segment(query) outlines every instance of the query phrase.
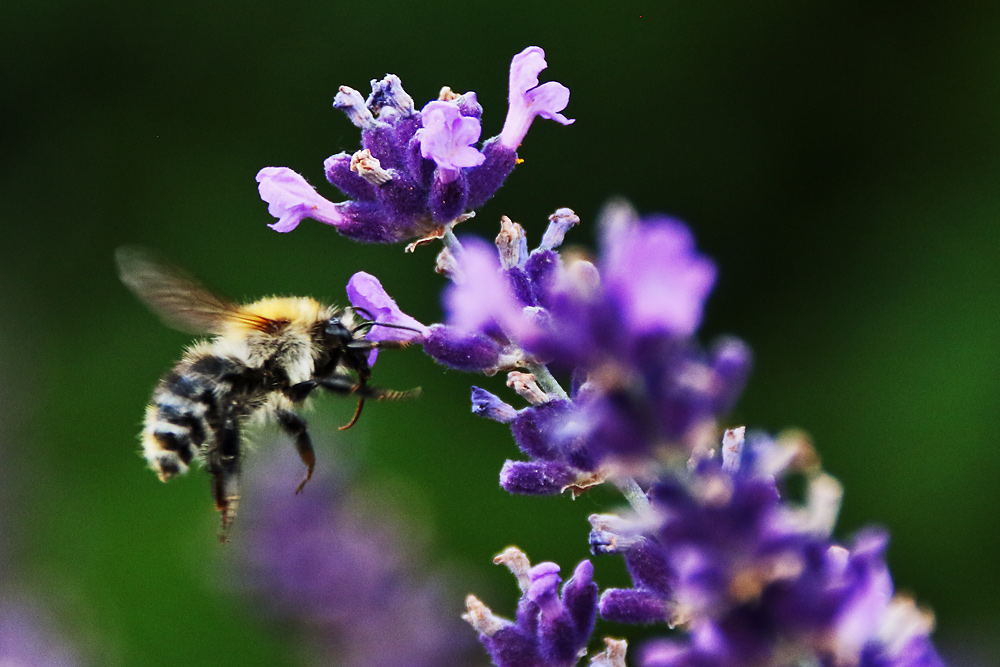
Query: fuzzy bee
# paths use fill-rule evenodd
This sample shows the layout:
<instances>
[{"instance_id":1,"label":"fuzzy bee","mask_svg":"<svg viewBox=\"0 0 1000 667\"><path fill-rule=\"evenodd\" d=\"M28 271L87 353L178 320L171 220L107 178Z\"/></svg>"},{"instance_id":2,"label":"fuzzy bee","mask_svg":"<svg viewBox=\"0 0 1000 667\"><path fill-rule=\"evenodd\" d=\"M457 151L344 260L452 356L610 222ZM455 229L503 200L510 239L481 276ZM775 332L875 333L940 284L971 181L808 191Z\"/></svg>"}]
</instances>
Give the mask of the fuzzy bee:
<instances>
[{"instance_id":1,"label":"fuzzy bee","mask_svg":"<svg viewBox=\"0 0 1000 667\"><path fill-rule=\"evenodd\" d=\"M117 249L116 258L122 282L168 325L184 332L212 336L189 346L178 363L159 380L146 411L141 447L150 467L163 482L187 471L193 461L202 461L212 477L212 492L225 531L235 518L238 504L243 429L251 421L275 420L292 439L307 470L295 493L301 492L314 470L315 458L306 423L294 409L319 387L337 394L357 396L358 404L353 419L341 429L351 427L360 415L365 399L400 399L416 395L420 389L404 392L380 389L367 384L372 372L367 359L372 350L406 346L398 341L372 342L363 337L376 322L360 318L356 309L325 306L308 297L269 297L241 306L217 295L184 271L144 249L125 247Z\"/></svg>"}]
</instances>

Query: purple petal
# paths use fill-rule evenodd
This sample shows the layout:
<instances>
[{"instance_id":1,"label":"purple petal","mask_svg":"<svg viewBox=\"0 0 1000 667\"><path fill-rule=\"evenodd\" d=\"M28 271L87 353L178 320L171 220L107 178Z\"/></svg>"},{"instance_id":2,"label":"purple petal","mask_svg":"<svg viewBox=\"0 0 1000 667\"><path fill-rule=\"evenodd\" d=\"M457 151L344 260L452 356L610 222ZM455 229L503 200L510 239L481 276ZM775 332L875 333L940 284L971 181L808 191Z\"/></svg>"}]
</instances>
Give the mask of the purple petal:
<instances>
[{"instance_id":1,"label":"purple petal","mask_svg":"<svg viewBox=\"0 0 1000 667\"><path fill-rule=\"evenodd\" d=\"M346 287L349 301L356 310L365 311L360 313L377 324L367 332L366 339L374 341L392 340L405 341L412 341L420 339L427 335L430 329L414 318L402 312L394 300L386 293L379 280L373 275L363 272L357 272L350 279ZM372 349L367 360L370 366L374 364L378 355L378 349ZM398 328L378 325L395 325L409 328Z\"/></svg>"},{"instance_id":2,"label":"purple petal","mask_svg":"<svg viewBox=\"0 0 1000 667\"><path fill-rule=\"evenodd\" d=\"M703 306L715 280L715 268L711 261L697 253L691 231L679 221L661 217L641 223L619 226L605 237L605 246L602 256L602 275L609 293L617 296L624 316L635 334L666 333L685 336L693 333L700 323Z\"/></svg>"},{"instance_id":3,"label":"purple petal","mask_svg":"<svg viewBox=\"0 0 1000 667\"><path fill-rule=\"evenodd\" d=\"M566 125L575 122L559 113L568 105L570 90L558 82L548 82L539 86L537 75L547 67L543 50L539 47L529 47L513 58L510 69L508 114L500 136L500 142L512 150L519 146L535 117L539 115Z\"/></svg>"},{"instance_id":4,"label":"purple petal","mask_svg":"<svg viewBox=\"0 0 1000 667\"><path fill-rule=\"evenodd\" d=\"M441 101L431 101L422 109L421 116L424 126L415 134L421 145L421 154L424 158L433 160L438 166L439 179L446 183L456 179L461 168L478 166L484 162L485 156L472 146L478 141L481 133L481 124L478 118L462 115L458 105Z\"/></svg>"},{"instance_id":5,"label":"purple petal","mask_svg":"<svg viewBox=\"0 0 1000 667\"><path fill-rule=\"evenodd\" d=\"M402 312L395 300L388 295L378 279L374 276L365 272L357 272L350 279L346 287L349 300L354 308L366 311L363 315L368 316L376 323L365 338L376 341L384 340L414 341L425 337L429 332L429 328L414 318ZM387 326L377 326L382 324L409 328L404 329Z\"/></svg>"},{"instance_id":6,"label":"purple petal","mask_svg":"<svg viewBox=\"0 0 1000 667\"><path fill-rule=\"evenodd\" d=\"M444 297L446 308L449 314L449 323L463 331L485 333L486 329L496 321L506 329L518 331L526 325L522 316L522 308L511 292L501 272L496 247L474 238L463 238L464 250L459 258L461 280L447 289Z\"/></svg>"},{"instance_id":7,"label":"purple petal","mask_svg":"<svg viewBox=\"0 0 1000 667\"><path fill-rule=\"evenodd\" d=\"M268 226L279 232L288 232L296 228L304 218L310 218L336 226L344 223L346 219L339 209L338 205L325 199L316 192L301 175L285 167L266 167L258 172L256 179L259 184L259 192L262 199L268 203L268 212L279 221Z\"/></svg>"},{"instance_id":8,"label":"purple petal","mask_svg":"<svg viewBox=\"0 0 1000 667\"><path fill-rule=\"evenodd\" d=\"M562 580L559 575L560 567L554 562L543 562L531 568L529 574L531 585L526 594L527 599L542 605L542 599L555 600L558 588Z\"/></svg>"}]
</instances>

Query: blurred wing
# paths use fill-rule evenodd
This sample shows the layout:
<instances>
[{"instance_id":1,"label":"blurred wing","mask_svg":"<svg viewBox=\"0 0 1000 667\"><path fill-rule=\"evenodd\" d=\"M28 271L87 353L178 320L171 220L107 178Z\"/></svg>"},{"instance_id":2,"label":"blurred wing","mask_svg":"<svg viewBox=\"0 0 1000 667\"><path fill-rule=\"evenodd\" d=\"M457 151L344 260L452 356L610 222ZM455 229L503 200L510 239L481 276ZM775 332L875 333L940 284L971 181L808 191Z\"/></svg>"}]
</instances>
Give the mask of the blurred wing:
<instances>
[{"instance_id":1,"label":"blurred wing","mask_svg":"<svg viewBox=\"0 0 1000 667\"><path fill-rule=\"evenodd\" d=\"M185 271L143 248L127 246L117 249L115 254L121 280L137 297L169 326L184 332L195 334L218 333L226 321L246 318L239 307L214 293Z\"/></svg>"}]
</instances>

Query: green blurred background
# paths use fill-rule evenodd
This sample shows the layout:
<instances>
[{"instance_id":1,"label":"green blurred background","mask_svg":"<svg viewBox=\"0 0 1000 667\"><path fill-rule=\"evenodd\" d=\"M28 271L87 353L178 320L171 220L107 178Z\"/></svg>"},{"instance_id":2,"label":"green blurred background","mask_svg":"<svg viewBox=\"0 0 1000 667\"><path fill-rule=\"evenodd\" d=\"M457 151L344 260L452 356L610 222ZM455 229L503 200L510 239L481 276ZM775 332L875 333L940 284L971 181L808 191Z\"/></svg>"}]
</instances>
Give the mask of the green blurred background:
<instances>
[{"instance_id":1,"label":"green blurred background","mask_svg":"<svg viewBox=\"0 0 1000 667\"><path fill-rule=\"evenodd\" d=\"M939 646L958 663L989 664L1000 651L997 407L1000 390L1000 3L720 2L579 3L323 2L124 3L55 1L6 3L0 49L2 247L0 317L4 539L9 583L48 601L67 633L101 665L292 665L295 639L269 626L217 581L227 559L219 545L204 473L162 486L137 457L136 434L149 391L189 338L161 326L116 280L112 249L126 241L160 248L230 295L303 294L344 302L343 284L358 269L375 272L404 308L427 323L439 318L440 277L432 273L434 251L356 245L311 220L287 236L273 233L253 175L267 164L293 167L336 200L321 174L325 156L357 147L357 130L329 104L341 83L368 93L368 80L396 72L419 106L445 85L479 94L485 137L498 133L505 115L507 70L511 56L532 43L545 48L550 68L541 76L569 86L571 127L537 121L519 153L525 161L465 230L493 238L500 214L520 221L537 241L550 211L568 205L585 220L569 241L591 245L594 216L608 196L625 195L643 212L665 211L688 221L720 271L701 337L735 332L756 352L755 372L732 421L773 430L795 425L811 432L828 468L847 488L838 535L878 522L893 533L889 557L897 585L936 610ZM472 589L501 612L511 612L516 589L490 558L509 543L567 567L586 555L587 516L614 498L510 498L495 483L503 459L518 457L506 429L468 414L468 386L483 380L437 367L415 350L386 354L375 371L383 387L424 386L419 402L372 405L350 439L321 434L320 466L349 459L363 482L408 509L430 537L436 568L452 570L459 596ZM331 399L319 401L312 421L329 426L348 417L352 407ZM622 583L621 564L605 557L597 562L599 584Z\"/></svg>"}]
</instances>

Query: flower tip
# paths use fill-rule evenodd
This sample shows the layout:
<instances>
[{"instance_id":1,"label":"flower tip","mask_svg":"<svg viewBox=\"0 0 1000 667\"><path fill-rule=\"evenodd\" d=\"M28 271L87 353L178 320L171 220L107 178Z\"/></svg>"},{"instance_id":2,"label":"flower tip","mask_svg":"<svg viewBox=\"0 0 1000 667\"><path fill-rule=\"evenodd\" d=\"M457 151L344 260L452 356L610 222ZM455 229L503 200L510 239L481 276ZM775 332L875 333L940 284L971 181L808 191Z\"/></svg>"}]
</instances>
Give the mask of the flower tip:
<instances>
[{"instance_id":1,"label":"flower tip","mask_svg":"<svg viewBox=\"0 0 1000 667\"><path fill-rule=\"evenodd\" d=\"M592 580L594 572L594 567L592 563L589 559L585 559L578 564L575 569L573 574L572 579L576 581L588 581Z\"/></svg>"}]
</instances>

